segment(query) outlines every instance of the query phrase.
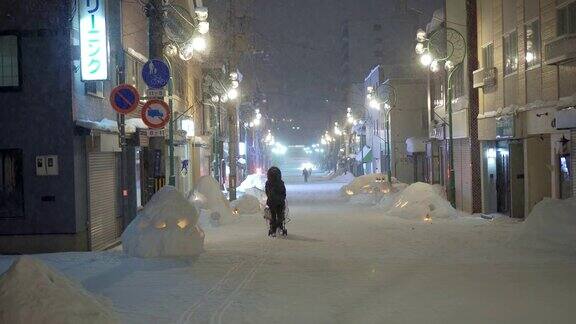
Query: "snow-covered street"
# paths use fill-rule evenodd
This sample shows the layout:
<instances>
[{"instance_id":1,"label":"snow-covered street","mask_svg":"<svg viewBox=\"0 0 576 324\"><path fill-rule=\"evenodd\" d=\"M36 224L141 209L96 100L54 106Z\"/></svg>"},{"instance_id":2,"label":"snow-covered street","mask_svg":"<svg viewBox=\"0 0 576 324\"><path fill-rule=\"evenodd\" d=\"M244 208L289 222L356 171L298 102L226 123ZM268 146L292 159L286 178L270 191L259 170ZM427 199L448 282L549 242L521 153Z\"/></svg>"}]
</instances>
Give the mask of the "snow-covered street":
<instances>
[{"instance_id":1,"label":"snow-covered street","mask_svg":"<svg viewBox=\"0 0 576 324\"><path fill-rule=\"evenodd\" d=\"M121 321L127 323L488 323L569 323L576 317L576 255L544 250L530 250L511 243L510 238L521 225L510 219L487 220L477 217L465 217L449 220L415 221L385 216L376 209L346 202L338 195L342 183L317 178L314 182L288 185L288 200L291 222L287 225L289 237L272 239L267 237L267 225L260 215L243 216L232 224L206 230L206 252L196 259L142 259L125 256L120 249L96 253L64 253L41 255L40 259L83 285L87 290L110 300ZM0 274L7 269L16 257L0 256Z\"/></svg>"}]
</instances>

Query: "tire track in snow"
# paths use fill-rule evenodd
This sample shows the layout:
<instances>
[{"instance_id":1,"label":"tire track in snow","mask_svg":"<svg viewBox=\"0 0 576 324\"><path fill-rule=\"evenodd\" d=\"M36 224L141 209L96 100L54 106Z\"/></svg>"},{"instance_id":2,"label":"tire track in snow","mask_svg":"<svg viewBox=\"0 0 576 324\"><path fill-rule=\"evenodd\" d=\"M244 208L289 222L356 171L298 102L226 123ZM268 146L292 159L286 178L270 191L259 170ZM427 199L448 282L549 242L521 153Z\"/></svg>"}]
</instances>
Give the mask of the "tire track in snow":
<instances>
[{"instance_id":1,"label":"tire track in snow","mask_svg":"<svg viewBox=\"0 0 576 324\"><path fill-rule=\"evenodd\" d=\"M190 323L197 309L211 297L216 292L226 285L227 281L230 279L233 274L240 271L247 262L247 260L243 260L236 263L223 275L221 279L217 282L209 289L206 292L199 300L188 307L183 313L180 317L177 323Z\"/></svg>"},{"instance_id":2,"label":"tire track in snow","mask_svg":"<svg viewBox=\"0 0 576 324\"><path fill-rule=\"evenodd\" d=\"M246 275L236 287L224 300L217 309L212 315L210 319L210 324L218 324L222 323L223 317L227 310L235 301L245 287L251 282L262 265L266 262L271 249L270 244L266 244L268 241L263 244L262 251L258 259L254 264L249 270Z\"/></svg>"}]
</instances>

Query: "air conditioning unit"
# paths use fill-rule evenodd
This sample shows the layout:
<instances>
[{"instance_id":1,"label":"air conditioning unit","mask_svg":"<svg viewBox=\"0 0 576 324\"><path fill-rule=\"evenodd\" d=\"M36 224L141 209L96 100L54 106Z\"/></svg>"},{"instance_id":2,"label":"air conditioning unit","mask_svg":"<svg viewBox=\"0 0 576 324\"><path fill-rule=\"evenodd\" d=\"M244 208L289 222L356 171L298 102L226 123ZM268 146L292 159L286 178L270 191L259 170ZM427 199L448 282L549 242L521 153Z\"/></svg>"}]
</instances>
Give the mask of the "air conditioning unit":
<instances>
[{"instance_id":1,"label":"air conditioning unit","mask_svg":"<svg viewBox=\"0 0 576 324\"><path fill-rule=\"evenodd\" d=\"M484 86L484 80L485 70L484 68L480 68L480 69L474 71L473 74L473 88L480 88Z\"/></svg>"},{"instance_id":2,"label":"air conditioning unit","mask_svg":"<svg viewBox=\"0 0 576 324\"><path fill-rule=\"evenodd\" d=\"M563 63L567 61L572 60L576 58L576 34L568 34L560 36L549 42L545 46L545 64L550 65L554 65Z\"/></svg>"},{"instance_id":3,"label":"air conditioning unit","mask_svg":"<svg viewBox=\"0 0 576 324\"><path fill-rule=\"evenodd\" d=\"M555 124L556 128L560 130L576 128L576 107L569 107L564 109L563 109L556 112L555 117Z\"/></svg>"},{"instance_id":4,"label":"air conditioning unit","mask_svg":"<svg viewBox=\"0 0 576 324\"><path fill-rule=\"evenodd\" d=\"M496 85L497 81L497 71L496 67L491 67L493 68L485 69L484 74L484 80L483 78L484 87L487 88L493 87Z\"/></svg>"}]
</instances>

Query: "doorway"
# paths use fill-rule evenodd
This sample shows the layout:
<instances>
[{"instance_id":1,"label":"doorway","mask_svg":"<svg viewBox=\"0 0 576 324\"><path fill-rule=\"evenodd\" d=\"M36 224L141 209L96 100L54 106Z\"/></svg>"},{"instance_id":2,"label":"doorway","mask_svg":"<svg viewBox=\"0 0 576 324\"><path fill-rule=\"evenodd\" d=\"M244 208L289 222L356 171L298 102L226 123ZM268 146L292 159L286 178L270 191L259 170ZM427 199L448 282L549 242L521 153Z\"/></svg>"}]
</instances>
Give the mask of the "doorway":
<instances>
[{"instance_id":1,"label":"doorway","mask_svg":"<svg viewBox=\"0 0 576 324\"><path fill-rule=\"evenodd\" d=\"M497 212L503 214L509 215L511 210L510 189L510 149L508 141L498 141L496 147L496 181L497 203Z\"/></svg>"}]
</instances>

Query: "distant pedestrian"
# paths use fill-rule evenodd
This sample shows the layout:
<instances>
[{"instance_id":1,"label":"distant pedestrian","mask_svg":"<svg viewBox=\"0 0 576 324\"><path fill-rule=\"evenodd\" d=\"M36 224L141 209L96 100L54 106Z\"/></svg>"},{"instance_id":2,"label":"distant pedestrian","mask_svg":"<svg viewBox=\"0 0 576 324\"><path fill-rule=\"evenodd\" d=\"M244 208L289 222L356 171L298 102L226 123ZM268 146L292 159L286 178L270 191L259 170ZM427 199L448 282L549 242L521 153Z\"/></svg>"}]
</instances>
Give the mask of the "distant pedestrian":
<instances>
[{"instance_id":1,"label":"distant pedestrian","mask_svg":"<svg viewBox=\"0 0 576 324\"><path fill-rule=\"evenodd\" d=\"M305 167L302 172L305 182L308 182L309 174L309 172Z\"/></svg>"}]
</instances>

